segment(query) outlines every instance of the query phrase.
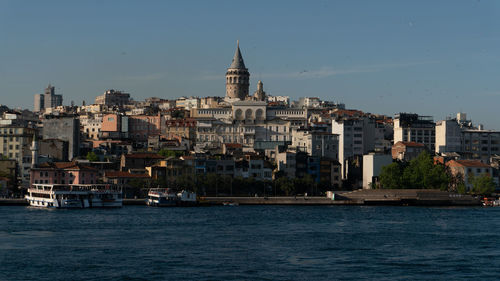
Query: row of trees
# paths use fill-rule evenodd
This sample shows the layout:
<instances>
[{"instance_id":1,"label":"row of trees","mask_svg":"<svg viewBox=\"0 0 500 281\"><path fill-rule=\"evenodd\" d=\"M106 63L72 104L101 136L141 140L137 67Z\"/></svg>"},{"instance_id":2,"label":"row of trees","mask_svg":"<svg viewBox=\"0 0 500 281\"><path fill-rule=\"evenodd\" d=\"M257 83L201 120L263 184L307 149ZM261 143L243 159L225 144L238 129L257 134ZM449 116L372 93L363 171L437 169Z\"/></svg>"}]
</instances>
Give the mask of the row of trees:
<instances>
[{"instance_id":1,"label":"row of trees","mask_svg":"<svg viewBox=\"0 0 500 281\"><path fill-rule=\"evenodd\" d=\"M163 179L153 180L155 179L135 179L129 182L129 188L125 191L128 197L143 197L147 194L147 189L157 187L168 187L180 190L184 189L193 191L202 196L293 196L299 194L320 195L330 188L328 184L316 183L310 175L300 178L291 179L285 176L282 176L273 181L267 180L259 180L252 178L233 177L226 175L218 175L214 173L201 175L186 175Z\"/></svg>"},{"instance_id":2,"label":"row of trees","mask_svg":"<svg viewBox=\"0 0 500 281\"><path fill-rule=\"evenodd\" d=\"M434 164L434 160L430 154L424 151L416 158L408 162L395 162L383 167L379 177L381 187L391 189L438 189L461 193L467 193L466 183L461 175L452 175L450 171L442 164ZM476 177L470 173L468 180L472 187L471 191L476 194L481 194L488 195L495 191L495 184L491 176L486 174Z\"/></svg>"}]
</instances>

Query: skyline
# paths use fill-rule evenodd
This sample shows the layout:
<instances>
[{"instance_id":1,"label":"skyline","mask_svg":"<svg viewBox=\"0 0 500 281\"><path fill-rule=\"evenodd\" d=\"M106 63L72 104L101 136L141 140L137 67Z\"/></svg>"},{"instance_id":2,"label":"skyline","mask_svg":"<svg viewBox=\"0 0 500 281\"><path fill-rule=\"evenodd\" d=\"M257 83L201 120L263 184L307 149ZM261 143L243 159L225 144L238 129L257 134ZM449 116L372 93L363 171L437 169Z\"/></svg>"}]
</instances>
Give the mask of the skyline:
<instances>
[{"instance_id":1,"label":"skyline","mask_svg":"<svg viewBox=\"0 0 500 281\"><path fill-rule=\"evenodd\" d=\"M1 46L0 85L2 96L0 103L13 107L33 109L33 94L40 93L50 83L56 86L56 94L63 94L66 106L73 100L79 106L84 99L89 105L99 95L111 88L128 92L136 101L153 96L170 99L182 96L225 96L224 74L231 61L238 39L245 63L250 73L250 92L254 92L258 80L262 80L267 94L290 96L293 100L307 95L344 103L348 107L391 116L399 112L413 112L439 120L462 111L476 124L483 123L487 129L500 129L495 119L496 106L500 100L499 70L500 64L500 22L499 17L500 3L492 1L456 1L405 3L398 1L345 3L316 2L312 4L299 2L254 2L250 5L223 1L211 3L199 2L164 2L150 1L145 4L131 1L88 2L67 3L63 1L34 2L2 1L0 5L0 34L5 40Z\"/></svg>"}]
</instances>

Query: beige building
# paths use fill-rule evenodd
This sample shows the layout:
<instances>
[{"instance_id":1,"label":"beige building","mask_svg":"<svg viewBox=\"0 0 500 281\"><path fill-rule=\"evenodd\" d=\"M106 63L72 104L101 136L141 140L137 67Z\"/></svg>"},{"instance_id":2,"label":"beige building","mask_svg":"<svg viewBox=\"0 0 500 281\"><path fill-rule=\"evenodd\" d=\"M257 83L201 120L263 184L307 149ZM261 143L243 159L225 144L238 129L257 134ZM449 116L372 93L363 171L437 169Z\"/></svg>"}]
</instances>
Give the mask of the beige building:
<instances>
[{"instance_id":1,"label":"beige building","mask_svg":"<svg viewBox=\"0 0 500 281\"><path fill-rule=\"evenodd\" d=\"M122 106L126 105L130 103L130 94L121 92L122 91L117 91L113 89L111 89L106 91L103 95L97 96L95 99L95 104L100 104L110 106Z\"/></svg>"},{"instance_id":2,"label":"beige building","mask_svg":"<svg viewBox=\"0 0 500 281\"><path fill-rule=\"evenodd\" d=\"M0 154L9 159L16 160L18 167L18 174L23 182L27 182L29 179L29 169L31 153L31 146L36 129L32 128L28 128L19 126L4 126L0 128ZM27 171L24 170L26 166ZM22 165L25 163L27 165Z\"/></svg>"},{"instance_id":3,"label":"beige building","mask_svg":"<svg viewBox=\"0 0 500 281\"><path fill-rule=\"evenodd\" d=\"M87 114L89 115L80 115L80 124L82 131L82 132L87 139L96 140L100 139L99 138L99 134L101 130L102 122L102 115L98 114L93 115Z\"/></svg>"},{"instance_id":4,"label":"beige building","mask_svg":"<svg viewBox=\"0 0 500 281\"><path fill-rule=\"evenodd\" d=\"M162 130L161 134L168 139L172 139L177 137L181 137L187 139L191 141L195 141L196 137L196 120L192 118L186 118L184 119L161 120L164 122L165 126L162 126Z\"/></svg>"},{"instance_id":5,"label":"beige building","mask_svg":"<svg viewBox=\"0 0 500 281\"><path fill-rule=\"evenodd\" d=\"M339 135L326 132L318 132L312 131L305 129L300 129L298 130L294 130L292 134L292 147L294 147L299 151L303 151L312 156L326 158L334 160L338 160L339 150Z\"/></svg>"},{"instance_id":6,"label":"beige building","mask_svg":"<svg viewBox=\"0 0 500 281\"><path fill-rule=\"evenodd\" d=\"M421 143L411 142L405 142L397 141L392 147L392 158L395 159L402 161L409 161L416 158L421 153L426 149L425 145Z\"/></svg>"},{"instance_id":7,"label":"beige building","mask_svg":"<svg viewBox=\"0 0 500 281\"><path fill-rule=\"evenodd\" d=\"M453 176L459 175L462 177L467 188L467 190L471 190L472 188L471 176L478 177L484 174L489 174L487 175L493 176L492 171L492 167L479 161L475 160L451 160L446 163L446 165L450 170ZM499 180L496 180L497 185Z\"/></svg>"}]
</instances>

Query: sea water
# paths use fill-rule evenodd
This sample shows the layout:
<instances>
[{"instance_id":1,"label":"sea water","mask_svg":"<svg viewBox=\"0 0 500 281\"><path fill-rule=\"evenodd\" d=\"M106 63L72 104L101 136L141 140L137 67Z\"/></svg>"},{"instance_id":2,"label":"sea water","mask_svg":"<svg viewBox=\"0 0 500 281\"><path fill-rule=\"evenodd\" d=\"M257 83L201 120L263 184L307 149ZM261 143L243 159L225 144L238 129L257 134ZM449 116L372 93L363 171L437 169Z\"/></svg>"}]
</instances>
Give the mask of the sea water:
<instances>
[{"instance_id":1,"label":"sea water","mask_svg":"<svg viewBox=\"0 0 500 281\"><path fill-rule=\"evenodd\" d=\"M358 279L381 280L498 280L500 264L500 208L444 208L365 206L234 206L178 208L157 208L141 206L127 206L117 209L54 210L10 206L0 208L0 280L347 280Z\"/></svg>"}]
</instances>

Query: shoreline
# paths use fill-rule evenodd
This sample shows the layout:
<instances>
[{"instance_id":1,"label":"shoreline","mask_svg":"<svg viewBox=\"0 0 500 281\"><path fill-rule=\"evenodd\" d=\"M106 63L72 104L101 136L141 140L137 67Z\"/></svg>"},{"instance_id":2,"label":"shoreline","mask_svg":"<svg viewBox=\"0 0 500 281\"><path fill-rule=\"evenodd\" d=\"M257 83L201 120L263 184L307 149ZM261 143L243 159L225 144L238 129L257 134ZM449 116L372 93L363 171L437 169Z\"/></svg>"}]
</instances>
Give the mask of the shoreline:
<instances>
[{"instance_id":1,"label":"shoreline","mask_svg":"<svg viewBox=\"0 0 500 281\"><path fill-rule=\"evenodd\" d=\"M356 190L358 191L336 193L336 200L322 196L306 196L252 197L199 197L199 202L198 206L219 206L228 204L235 205L267 205L312 206L384 206L470 206L482 206L482 201L469 195L459 195L447 192L432 190ZM0 206L29 206L28 202L22 198L0 198ZM145 199L123 199L123 206L146 206Z\"/></svg>"}]
</instances>

